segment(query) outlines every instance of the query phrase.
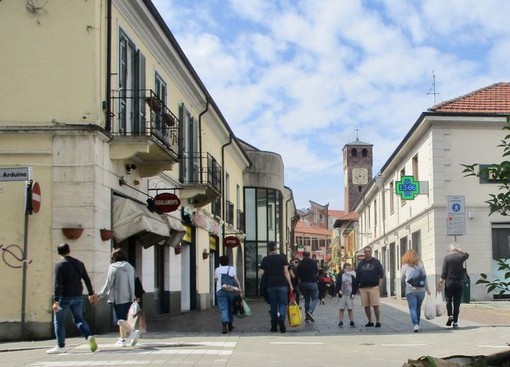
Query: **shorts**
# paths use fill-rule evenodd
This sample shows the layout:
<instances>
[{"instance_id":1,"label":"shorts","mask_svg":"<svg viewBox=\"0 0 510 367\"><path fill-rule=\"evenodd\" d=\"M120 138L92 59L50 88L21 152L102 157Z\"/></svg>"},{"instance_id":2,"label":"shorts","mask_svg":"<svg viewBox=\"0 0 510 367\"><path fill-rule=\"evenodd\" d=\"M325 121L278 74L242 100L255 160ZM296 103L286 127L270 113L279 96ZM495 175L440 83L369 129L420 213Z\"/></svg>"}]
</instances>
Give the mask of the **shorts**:
<instances>
[{"instance_id":1,"label":"shorts","mask_svg":"<svg viewBox=\"0 0 510 367\"><path fill-rule=\"evenodd\" d=\"M342 309L346 309L350 310L353 309L353 300L350 295L347 296L343 295L343 296L339 298L339 308Z\"/></svg>"},{"instance_id":2,"label":"shorts","mask_svg":"<svg viewBox=\"0 0 510 367\"><path fill-rule=\"evenodd\" d=\"M128 302L130 303L118 304L113 304L115 317L117 321L120 320L127 320L128 316L128 313L132 302Z\"/></svg>"},{"instance_id":3,"label":"shorts","mask_svg":"<svg viewBox=\"0 0 510 367\"><path fill-rule=\"evenodd\" d=\"M377 287L364 288L360 288L359 290L362 306L365 307L372 306L372 307L381 305L380 304L380 293L379 286L375 286Z\"/></svg>"}]
</instances>

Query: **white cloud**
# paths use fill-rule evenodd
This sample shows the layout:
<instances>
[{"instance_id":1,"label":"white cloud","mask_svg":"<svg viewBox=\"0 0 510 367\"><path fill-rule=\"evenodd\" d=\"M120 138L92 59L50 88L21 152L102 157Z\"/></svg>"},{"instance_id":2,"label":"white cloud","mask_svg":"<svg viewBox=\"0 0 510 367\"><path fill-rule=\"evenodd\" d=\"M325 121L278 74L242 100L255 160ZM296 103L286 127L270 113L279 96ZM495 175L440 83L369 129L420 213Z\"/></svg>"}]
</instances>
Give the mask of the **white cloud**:
<instances>
[{"instance_id":1,"label":"white cloud","mask_svg":"<svg viewBox=\"0 0 510 367\"><path fill-rule=\"evenodd\" d=\"M343 209L342 147L356 137L354 127L359 126L359 139L374 144L374 171L381 167L422 112L434 104L434 97L428 93L432 85L432 70L436 76L437 102L451 99L496 82L510 80L510 67L506 61L510 52L510 29L507 25L510 3L504 0L407 1L385 0L371 2L323 0L233 0L228 1L212 0L154 0L156 5L237 136L262 149L276 152L283 157L286 170L286 185L292 189L298 207L308 206L308 200L331 204L330 208Z\"/></svg>"}]
</instances>

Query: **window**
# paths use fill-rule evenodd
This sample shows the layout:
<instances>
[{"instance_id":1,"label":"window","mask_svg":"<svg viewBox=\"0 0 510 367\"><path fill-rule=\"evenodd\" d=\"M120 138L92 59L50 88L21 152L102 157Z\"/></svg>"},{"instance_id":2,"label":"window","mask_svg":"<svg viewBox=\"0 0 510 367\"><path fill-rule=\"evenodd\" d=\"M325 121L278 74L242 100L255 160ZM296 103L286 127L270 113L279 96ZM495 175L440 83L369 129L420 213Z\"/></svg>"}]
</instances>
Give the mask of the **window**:
<instances>
[{"instance_id":1,"label":"window","mask_svg":"<svg viewBox=\"0 0 510 367\"><path fill-rule=\"evenodd\" d=\"M145 58L141 52L136 49L135 45L121 29L119 35L119 66L118 79L119 83L118 124L117 128L119 133L128 135L145 131L145 106L144 102L145 98Z\"/></svg>"},{"instance_id":2,"label":"window","mask_svg":"<svg viewBox=\"0 0 510 367\"><path fill-rule=\"evenodd\" d=\"M363 148L362 151L362 157L367 157L368 155L368 150L365 148Z\"/></svg>"},{"instance_id":3,"label":"window","mask_svg":"<svg viewBox=\"0 0 510 367\"><path fill-rule=\"evenodd\" d=\"M198 126L193 117L182 103L180 110L180 118L182 159L179 166L180 170L180 174L182 182L199 182L199 168L198 140L199 135Z\"/></svg>"},{"instance_id":4,"label":"window","mask_svg":"<svg viewBox=\"0 0 510 367\"><path fill-rule=\"evenodd\" d=\"M412 159L412 174L414 178L414 180L419 181L418 170L418 155L415 155Z\"/></svg>"},{"instance_id":5,"label":"window","mask_svg":"<svg viewBox=\"0 0 510 367\"><path fill-rule=\"evenodd\" d=\"M402 180L402 177L406 175L405 172L405 168L403 168L400 172L400 180ZM400 198L400 202L401 206L404 206L406 204L406 200L405 200L402 198Z\"/></svg>"},{"instance_id":6,"label":"window","mask_svg":"<svg viewBox=\"0 0 510 367\"><path fill-rule=\"evenodd\" d=\"M394 198L395 196L394 191L395 193L394 187L394 183L392 180L389 185L389 200L390 214L393 214L394 212Z\"/></svg>"},{"instance_id":7,"label":"window","mask_svg":"<svg viewBox=\"0 0 510 367\"><path fill-rule=\"evenodd\" d=\"M151 119L151 123L154 122L154 126L151 126L153 132L161 138L166 140L167 134L167 126L162 121L162 117L163 109L154 113L154 117ZM167 85L159 74L155 72L155 86L154 91L157 98L165 105L167 100Z\"/></svg>"},{"instance_id":8,"label":"window","mask_svg":"<svg viewBox=\"0 0 510 367\"><path fill-rule=\"evenodd\" d=\"M352 148L351 151L351 157L357 157L357 150L356 148Z\"/></svg>"}]
</instances>

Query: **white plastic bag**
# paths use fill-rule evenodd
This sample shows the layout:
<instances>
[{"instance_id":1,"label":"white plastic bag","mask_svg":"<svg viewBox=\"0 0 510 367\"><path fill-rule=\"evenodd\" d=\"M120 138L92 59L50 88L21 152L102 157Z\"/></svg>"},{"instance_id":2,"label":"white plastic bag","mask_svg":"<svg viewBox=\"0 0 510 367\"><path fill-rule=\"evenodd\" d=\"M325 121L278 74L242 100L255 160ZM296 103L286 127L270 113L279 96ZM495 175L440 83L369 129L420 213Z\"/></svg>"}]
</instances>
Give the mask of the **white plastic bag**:
<instances>
[{"instance_id":1,"label":"white plastic bag","mask_svg":"<svg viewBox=\"0 0 510 367\"><path fill-rule=\"evenodd\" d=\"M435 307L436 313L436 317L439 317L445 314L446 312L446 307L445 302L441 291L436 293Z\"/></svg>"},{"instance_id":2,"label":"white plastic bag","mask_svg":"<svg viewBox=\"0 0 510 367\"><path fill-rule=\"evenodd\" d=\"M435 318L436 316L436 310L434 297L430 296L427 296L427 298L425 306L425 316L427 320L431 320Z\"/></svg>"}]
</instances>

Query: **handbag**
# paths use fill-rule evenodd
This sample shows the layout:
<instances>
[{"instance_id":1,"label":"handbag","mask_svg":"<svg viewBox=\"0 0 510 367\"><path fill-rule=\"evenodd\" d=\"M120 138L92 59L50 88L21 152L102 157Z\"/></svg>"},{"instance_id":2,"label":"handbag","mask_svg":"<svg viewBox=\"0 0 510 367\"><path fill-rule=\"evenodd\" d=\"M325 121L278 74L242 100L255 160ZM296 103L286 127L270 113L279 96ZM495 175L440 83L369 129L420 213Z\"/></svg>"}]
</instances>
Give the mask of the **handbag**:
<instances>
[{"instance_id":1,"label":"handbag","mask_svg":"<svg viewBox=\"0 0 510 367\"><path fill-rule=\"evenodd\" d=\"M146 322L145 315L138 302L134 301L131 305L129 310L128 313L128 319L127 321L131 327L135 330L138 330L144 333L147 331L146 326Z\"/></svg>"},{"instance_id":2,"label":"handbag","mask_svg":"<svg viewBox=\"0 0 510 367\"><path fill-rule=\"evenodd\" d=\"M298 327L300 326L302 322L301 315L301 310L300 310L298 305L297 305L293 291L291 289L289 296L289 304L287 309L289 325L291 327Z\"/></svg>"},{"instance_id":3,"label":"handbag","mask_svg":"<svg viewBox=\"0 0 510 367\"><path fill-rule=\"evenodd\" d=\"M427 298L425 306L425 316L427 320L431 320L435 318L436 316L436 311L435 304L434 300L432 296L427 296Z\"/></svg>"},{"instance_id":4,"label":"handbag","mask_svg":"<svg viewBox=\"0 0 510 367\"><path fill-rule=\"evenodd\" d=\"M420 269L418 268L413 268L413 269L409 275L406 280L408 284L409 284L413 287L424 287L425 285L426 274Z\"/></svg>"},{"instance_id":5,"label":"handbag","mask_svg":"<svg viewBox=\"0 0 510 367\"><path fill-rule=\"evenodd\" d=\"M436 311L436 317L439 317L445 314L446 312L446 307L445 302L443 297L442 292L437 292L436 295L435 305Z\"/></svg>"}]
</instances>

